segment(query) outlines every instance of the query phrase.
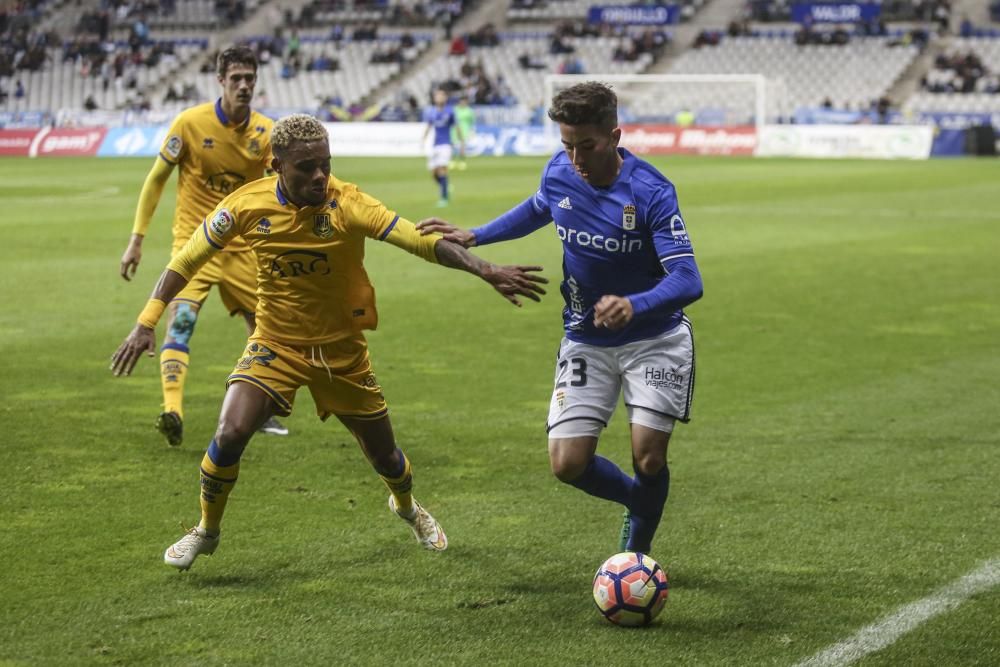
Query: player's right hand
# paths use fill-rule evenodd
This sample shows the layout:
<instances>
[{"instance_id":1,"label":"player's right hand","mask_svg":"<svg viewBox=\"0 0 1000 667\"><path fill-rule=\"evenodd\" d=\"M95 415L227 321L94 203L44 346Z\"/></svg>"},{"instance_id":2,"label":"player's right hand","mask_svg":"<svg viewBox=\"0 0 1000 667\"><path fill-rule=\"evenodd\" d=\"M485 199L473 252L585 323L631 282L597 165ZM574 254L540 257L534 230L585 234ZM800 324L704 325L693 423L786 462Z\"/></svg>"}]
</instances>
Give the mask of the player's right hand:
<instances>
[{"instance_id":1,"label":"player's right hand","mask_svg":"<svg viewBox=\"0 0 1000 667\"><path fill-rule=\"evenodd\" d=\"M490 283L496 291L515 306L522 307L518 296L526 297L535 301L540 301L540 295L546 294L545 289L540 285L549 283L546 278L537 274L544 269L539 266L509 265L500 266L492 265L483 273L483 279Z\"/></svg>"},{"instance_id":2,"label":"player's right hand","mask_svg":"<svg viewBox=\"0 0 1000 667\"><path fill-rule=\"evenodd\" d=\"M121 260L120 274L126 281L130 281L135 274L142 257L142 241L143 237L136 234L133 234L126 249L123 254Z\"/></svg>"},{"instance_id":3,"label":"player's right hand","mask_svg":"<svg viewBox=\"0 0 1000 667\"><path fill-rule=\"evenodd\" d=\"M416 228L420 231L421 235L427 235L433 233L438 233L442 235L445 240L458 244L465 248L469 248L476 245L475 235L471 231L460 228L442 219L436 217L432 217L422 220L416 224Z\"/></svg>"},{"instance_id":4,"label":"player's right hand","mask_svg":"<svg viewBox=\"0 0 1000 667\"><path fill-rule=\"evenodd\" d=\"M151 357L155 355L155 348L156 344L155 331L137 323L134 328L112 356L110 368L115 376L129 375L143 352Z\"/></svg>"}]
</instances>

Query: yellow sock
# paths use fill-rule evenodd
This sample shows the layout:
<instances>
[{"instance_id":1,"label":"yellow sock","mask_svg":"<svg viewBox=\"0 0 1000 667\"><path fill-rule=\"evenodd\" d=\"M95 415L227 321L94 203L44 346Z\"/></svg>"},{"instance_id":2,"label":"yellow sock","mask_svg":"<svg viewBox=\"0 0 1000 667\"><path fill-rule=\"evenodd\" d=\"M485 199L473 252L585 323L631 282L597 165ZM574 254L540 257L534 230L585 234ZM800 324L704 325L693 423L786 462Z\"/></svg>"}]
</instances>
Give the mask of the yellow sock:
<instances>
[{"instance_id":1,"label":"yellow sock","mask_svg":"<svg viewBox=\"0 0 1000 667\"><path fill-rule=\"evenodd\" d=\"M394 498L397 511L402 514L409 515L413 511L412 488L412 476L410 462L401 451L399 453L403 463L403 467L401 475L397 477L380 476Z\"/></svg>"},{"instance_id":2,"label":"yellow sock","mask_svg":"<svg viewBox=\"0 0 1000 667\"><path fill-rule=\"evenodd\" d=\"M239 462L229 466L217 466L206 453L202 460L200 481L201 489L201 497L200 501L202 516L199 526L210 533L217 534L220 530L221 522L229 494L236 483L240 466Z\"/></svg>"},{"instance_id":3,"label":"yellow sock","mask_svg":"<svg viewBox=\"0 0 1000 667\"><path fill-rule=\"evenodd\" d=\"M184 385L188 368L189 355L188 347L173 343L164 347L160 354L161 374L161 382L163 397L164 412L174 412L183 418L183 395Z\"/></svg>"}]
</instances>

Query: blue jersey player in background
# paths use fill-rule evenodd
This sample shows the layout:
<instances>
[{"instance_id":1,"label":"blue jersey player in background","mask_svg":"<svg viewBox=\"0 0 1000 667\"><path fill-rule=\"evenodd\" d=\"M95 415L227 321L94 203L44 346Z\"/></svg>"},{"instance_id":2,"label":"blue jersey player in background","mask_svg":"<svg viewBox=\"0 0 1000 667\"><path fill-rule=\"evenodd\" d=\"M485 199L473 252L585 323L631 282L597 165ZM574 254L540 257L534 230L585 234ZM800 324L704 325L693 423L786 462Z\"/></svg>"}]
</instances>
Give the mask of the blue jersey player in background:
<instances>
[{"instance_id":1,"label":"blue jersey player in background","mask_svg":"<svg viewBox=\"0 0 1000 667\"><path fill-rule=\"evenodd\" d=\"M587 82L565 89L554 97L548 116L558 124L564 150L556 153L544 168L538 192L487 225L466 231L434 217L419 224L424 233L437 232L467 247L516 239L552 223L563 246L564 337L559 350L548 420L550 465L556 478L593 495L625 506L620 549L648 553L666 502L670 480L666 453L675 421L689 421L695 370L692 328L682 309L702 296L702 282L673 185L652 166L619 146L616 94L606 84ZM634 477L627 474L611 461L596 454L598 439L613 413L622 393L630 422Z\"/></svg>"},{"instance_id":2,"label":"blue jersey player in background","mask_svg":"<svg viewBox=\"0 0 1000 667\"><path fill-rule=\"evenodd\" d=\"M453 128L464 152L464 143L465 139L461 127L457 124L455 115L451 107L447 106L448 98L447 94L444 90L436 89L433 94L433 105L427 108L424 113L424 120L427 124L423 139L426 143L428 134L433 133L433 141L428 157L428 167L440 188L440 196L437 205L441 207L447 206L449 202L448 166L452 158L452 150L451 135Z\"/></svg>"}]
</instances>

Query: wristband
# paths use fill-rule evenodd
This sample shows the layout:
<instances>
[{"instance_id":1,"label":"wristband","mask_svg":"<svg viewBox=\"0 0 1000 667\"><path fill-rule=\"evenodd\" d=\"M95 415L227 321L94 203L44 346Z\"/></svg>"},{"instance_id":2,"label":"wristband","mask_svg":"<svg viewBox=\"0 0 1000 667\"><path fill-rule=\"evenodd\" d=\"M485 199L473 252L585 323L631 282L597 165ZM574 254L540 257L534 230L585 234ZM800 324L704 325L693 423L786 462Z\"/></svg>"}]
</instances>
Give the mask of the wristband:
<instances>
[{"instance_id":1,"label":"wristband","mask_svg":"<svg viewBox=\"0 0 1000 667\"><path fill-rule=\"evenodd\" d=\"M138 317L137 323L149 329L155 329L157 324L163 313L166 307L165 302L159 299L154 298L150 298L143 310Z\"/></svg>"}]
</instances>

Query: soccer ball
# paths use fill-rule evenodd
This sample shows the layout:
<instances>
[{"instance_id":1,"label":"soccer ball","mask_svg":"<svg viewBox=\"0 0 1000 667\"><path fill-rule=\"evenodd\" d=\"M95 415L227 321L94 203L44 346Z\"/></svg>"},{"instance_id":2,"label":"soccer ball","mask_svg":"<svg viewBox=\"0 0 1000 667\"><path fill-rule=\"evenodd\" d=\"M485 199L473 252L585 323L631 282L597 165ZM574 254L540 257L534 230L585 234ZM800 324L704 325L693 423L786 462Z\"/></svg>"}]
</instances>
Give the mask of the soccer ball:
<instances>
[{"instance_id":1,"label":"soccer ball","mask_svg":"<svg viewBox=\"0 0 1000 667\"><path fill-rule=\"evenodd\" d=\"M598 569L593 582L593 596L600 613L613 624L624 626L641 626L649 624L662 610L668 595L669 585L667 575L657 562L647 555L635 552L623 552L610 557Z\"/></svg>"}]
</instances>

